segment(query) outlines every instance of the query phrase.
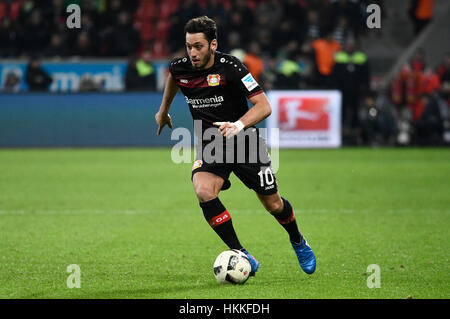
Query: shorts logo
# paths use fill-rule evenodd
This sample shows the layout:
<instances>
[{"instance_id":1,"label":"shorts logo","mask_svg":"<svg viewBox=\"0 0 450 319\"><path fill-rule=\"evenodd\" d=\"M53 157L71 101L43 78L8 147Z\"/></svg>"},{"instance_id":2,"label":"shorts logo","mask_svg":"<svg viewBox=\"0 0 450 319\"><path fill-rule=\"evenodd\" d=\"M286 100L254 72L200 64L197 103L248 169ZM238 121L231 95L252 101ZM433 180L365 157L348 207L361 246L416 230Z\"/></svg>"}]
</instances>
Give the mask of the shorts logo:
<instances>
[{"instance_id":1,"label":"shorts logo","mask_svg":"<svg viewBox=\"0 0 450 319\"><path fill-rule=\"evenodd\" d=\"M220 75L216 74L211 74L207 76L207 81L209 86L216 86L220 84Z\"/></svg>"},{"instance_id":2,"label":"shorts logo","mask_svg":"<svg viewBox=\"0 0 450 319\"><path fill-rule=\"evenodd\" d=\"M192 170L194 170L202 166L203 163L202 160L198 160L194 161L192 168Z\"/></svg>"},{"instance_id":3,"label":"shorts logo","mask_svg":"<svg viewBox=\"0 0 450 319\"><path fill-rule=\"evenodd\" d=\"M251 74L252 73L248 73L248 74L244 76L241 80L243 84L244 84L248 91L252 91L254 88L258 86L258 84Z\"/></svg>"}]
</instances>

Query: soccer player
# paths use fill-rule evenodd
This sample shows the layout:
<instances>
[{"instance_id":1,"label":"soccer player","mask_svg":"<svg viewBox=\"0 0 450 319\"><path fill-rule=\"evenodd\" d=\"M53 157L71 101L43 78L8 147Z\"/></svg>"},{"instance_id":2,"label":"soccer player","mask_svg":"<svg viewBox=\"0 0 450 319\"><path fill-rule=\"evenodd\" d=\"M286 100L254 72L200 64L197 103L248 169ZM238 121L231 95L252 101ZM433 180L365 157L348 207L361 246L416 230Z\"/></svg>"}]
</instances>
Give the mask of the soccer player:
<instances>
[{"instance_id":1,"label":"soccer player","mask_svg":"<svg viewBox=\"0 0 450 319\"><path fill-rule=\"evenodd\" d=\"M190 19L184 27L187 56L182 58L176 58L170 61L168 78L166 83L161 106L155 117L158 127L157 134L159 135L164 126L173 127L169 111L170 106L179 88L185 96L194 122L201 121L201 131L199 135L198 151L192 169L192 180L195 192L206 221L229 248L241 250L248 256L252 269L251 274L253 277L261 264L242 246L234 230L230 214L218 197L220 191L230 188L229 176L232 172L249 188L254 191L264 207L286 230L301 267L308 274L312 274L316 267L316 259L313 252L298 228L293 209L288 200L280 196L265 142L254 125L262 121L271 114L271 107L265 94L243 63L235 57L218 51L217 30L215 22L206 16ZM242 139L234 145L226 142L231 139L239 140L242 134L248 135L248 140L252 140L252 136L257 135L258 148L263 150L264 156L259 156L256 160L250 161L254 145L245 146L245 161L235 161L242 154L226 157L230 152L243 150L235 145L242 145ZM213 128L223 142L223 152L220 160L213 161L205 155L209 143L217 142L215 138L205 138L207 130ZM253 106L248 107L247 98Z\"/></svg>"}]
</instances>

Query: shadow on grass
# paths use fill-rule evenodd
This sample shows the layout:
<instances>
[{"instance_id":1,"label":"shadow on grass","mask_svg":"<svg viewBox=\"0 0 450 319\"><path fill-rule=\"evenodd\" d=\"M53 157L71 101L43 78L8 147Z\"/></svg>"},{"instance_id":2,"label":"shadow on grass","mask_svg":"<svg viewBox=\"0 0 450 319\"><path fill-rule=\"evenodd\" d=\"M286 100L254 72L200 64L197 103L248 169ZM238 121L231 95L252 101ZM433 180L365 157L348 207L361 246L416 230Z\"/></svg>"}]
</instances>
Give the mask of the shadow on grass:
<instances>
[{"instance_id":1,"label":"shadow on grass","mask_svg":"<svg viewBox=\"0 0 450 319\"><path fill-rule=\"evenodd\" d=\"M211 293L212 290L218 290L221 288L217 283L211 282L202 284L182 285L166 286L168 285L159 285L156 287L141 288L133 289L117 289L106 291L100 291L88 293L78 298L97 299L125 299L129 298L134 299L138 299L142 298L147 299L168 299L197 298L191 294L199 294L199 290L207 290L206 294ZM179 297L185 293L187 297ZM172 294L177 297L169 296Z\"/></svg>"},{"instance_id":2,"label":"shadow on grass","mask_svg":"<svg viewBox=\"0 0 450 319\"><path fill-rule=\"evenodd\" d=\"M217 299L224 295L229 296L251 298L277 297L268 292L273 288L281 289L278 293L282 292L284 286L292 286L292 278L278 275L272 276L259 276L250 278L245 285L220 285L212 278L201 276L188 275L185 273L180 273L169 276L162 275L148 277L136 276L128 277L129 281L123 280L121 282L113 281L104 282L98 281L94 283L84 282L80 289L59 288L56 290L50 291L32 292L21 296L16 299L186 299ZM304 285L313 279L301 276L298 281L299 287Z\"/></svg>"},{"instance_id":3,"label":"shadow on grass","mask_svg":"<svg viewBox=\"0 0 450 319\"><path fill-rule=\"evenodd\" d=\"M146 284L139 282L129 283L122 286L112 283L109 290L104 283L101 287L97 286L95 287L90 286L86 283L78 289L65 289L52 292L46 291L30 293L16 298L19 299L165 299L202 298L211 294L216 295L213 291L219 291L224 288L213 280L202 281L198 277L184 278L163 278L160 280L153 280L148 283L148 287L141 287Z\"/></svg>"}]
</instances>

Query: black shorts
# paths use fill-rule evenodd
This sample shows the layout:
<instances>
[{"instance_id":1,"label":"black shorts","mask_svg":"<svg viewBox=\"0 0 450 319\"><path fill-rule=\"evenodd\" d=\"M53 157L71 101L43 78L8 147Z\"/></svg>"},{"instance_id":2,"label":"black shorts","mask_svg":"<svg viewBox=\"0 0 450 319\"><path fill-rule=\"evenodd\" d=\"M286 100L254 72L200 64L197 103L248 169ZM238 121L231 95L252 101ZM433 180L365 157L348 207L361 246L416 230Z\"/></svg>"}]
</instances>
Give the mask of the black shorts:
<instances>
[{"instance_id":1,"label":"black shorts","mask_svg":"<svg viewBox=\"0 0 450 319\"><path fill-rule=\"evenodd\" d=\"M223 178L225 182L222 187L222 191L228 189L231 185L229 178L232 171L248 188L262 195L270 195L275 194L278 190L276 178L271 165L270 157L267 151L265 140L258 135L258 146L254 148L246 145L245 150L245 155L239 161L239 152L237 147L238 143L235 143L232 148L225 148L222 155L217 157L222 159L213 161L205 155L206 145L202 145L201 152L197 152L196 159L193 164L191 179L196 172L209 172L214 174ZM231 149L234 151L234 156L227 156L226 153L230 154Z\"/></svg>"}]
</instances>

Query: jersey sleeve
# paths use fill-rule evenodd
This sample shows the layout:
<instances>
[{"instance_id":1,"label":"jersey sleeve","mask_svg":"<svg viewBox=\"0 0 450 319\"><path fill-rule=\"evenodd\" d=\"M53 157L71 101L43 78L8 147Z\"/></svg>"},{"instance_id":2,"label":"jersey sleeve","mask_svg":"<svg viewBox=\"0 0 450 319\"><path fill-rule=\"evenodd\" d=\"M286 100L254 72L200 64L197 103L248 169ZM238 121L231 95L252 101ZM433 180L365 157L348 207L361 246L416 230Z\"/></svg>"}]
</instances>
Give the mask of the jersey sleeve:
<instances>
[{"instance_id":1,"label":"jersey sleeve","mask_svg":"<svg viewBox=\"0 0 450 319\"><path fill-rule=\"evenodd\" d=\"M230 61L226 61L227 65L228 73L232 83L237 86L242 93L248 98L254 96L263 92L262 88L259 85L247 68L240 60L235 57L231 57Z\"/></svg>"},{"instance_id":2,"label":"jersey sleeve","mask_svg":"<svg viewBox=\"0 0 450 319\"><path fill-rule=\"evenodd\" d=\"M168 68L170 73L173 77L174 77L181 74L186 67L186 63L189 63L187 57L178 57L173 59L169 62Z\"/></svg>"},{"instance_id":3,"label":"jersey sleeve","mask_svg":"<svg viewBox=\"0 0 450 319\"><path fill-rule=\"evenodd\" d=\"M176 66L179 62L180 59L178 58L174 58L176 59L172 59L169 63L169 64L168 68L170 73L174 78L176 74Z\"/></svg>"}]
</instances>

